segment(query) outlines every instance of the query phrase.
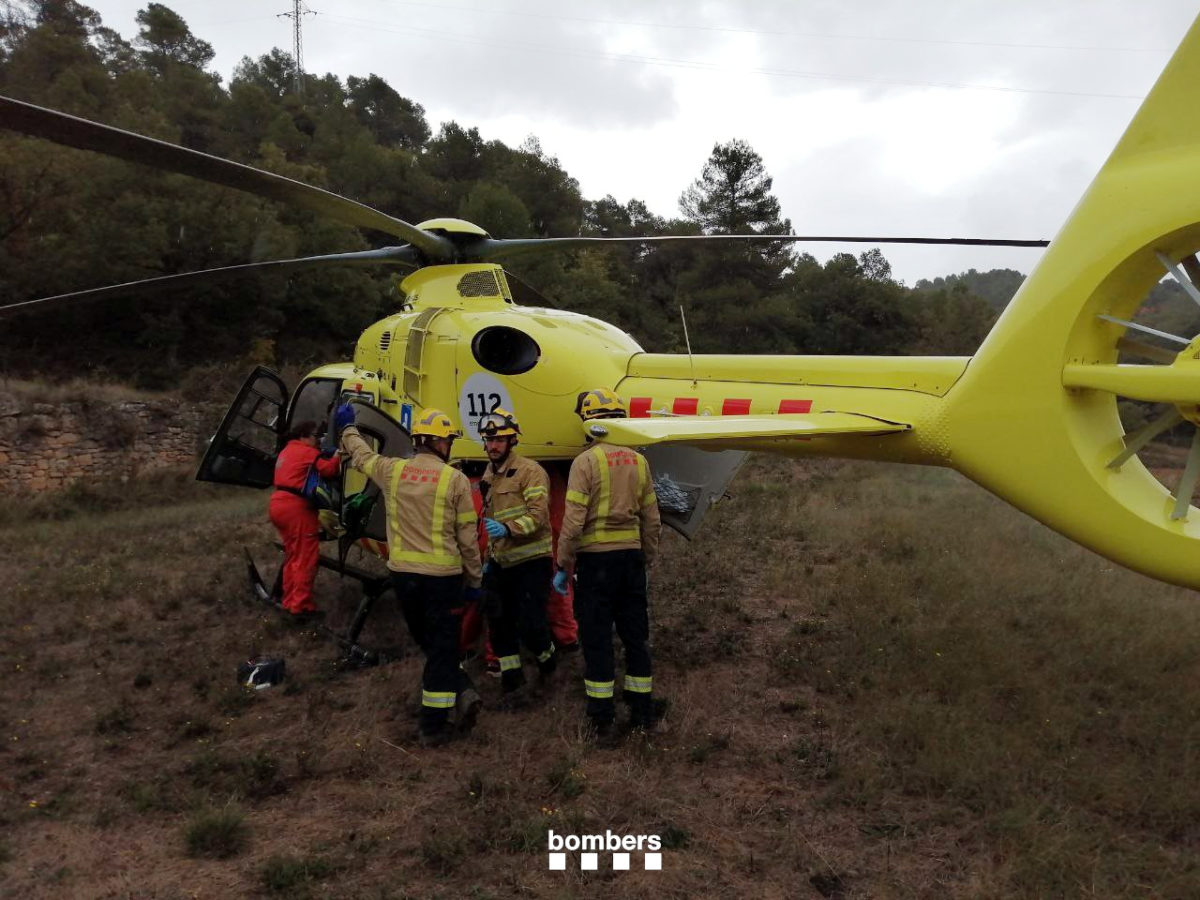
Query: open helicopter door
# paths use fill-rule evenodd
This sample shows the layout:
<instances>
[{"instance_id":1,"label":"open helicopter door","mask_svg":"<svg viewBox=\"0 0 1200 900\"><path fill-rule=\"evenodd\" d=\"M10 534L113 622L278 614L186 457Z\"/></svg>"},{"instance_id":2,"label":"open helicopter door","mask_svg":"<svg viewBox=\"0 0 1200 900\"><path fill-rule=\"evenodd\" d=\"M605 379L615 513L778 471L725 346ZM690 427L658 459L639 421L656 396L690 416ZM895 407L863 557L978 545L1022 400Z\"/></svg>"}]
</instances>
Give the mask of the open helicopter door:
<instances>
[{"instance_id":1,"label":"open helicopter door","mask_svg":"<svg viewBox=\"0 0 1200 900\"><path fill-rule=\"evenodd\" d=\"M348 468L344 476L344 486L341 513L341 521L345 530L339 548L342 559L351 543L364 538L382 545L387 541L385 507L380 497L380 489L362 473ZM356 413L356 430L383 456L409 458L414 454L414 446L408 431L386 413L371 403L358 399L349 400Z\"/></svg>"},{"instance_id":2,"label":"open helicopter door","mask_svg":"<svg viewBox=\"0 0 1200 900\"><path fill-rule=\"evenodd\" d=\"M748 455L744 451L730 450L714 452L679 444L658 444L641 449L650 466L662 521L688 539L695 533L710 508L722 498L728 485Z\"/></svg>"},{"instance_id":3,"label":"open helicopter door","mask_svg":"<svg viewBox=\"0 0 1200 900\"><path fill-rule=\"evenodd\" d=\"M263 488L272 486L279 439L283 425L283 416L289 393L283 381L270 369L259 366L248 377L211 440L197 471L196 480Z\"/></svg>"}]
</instances>

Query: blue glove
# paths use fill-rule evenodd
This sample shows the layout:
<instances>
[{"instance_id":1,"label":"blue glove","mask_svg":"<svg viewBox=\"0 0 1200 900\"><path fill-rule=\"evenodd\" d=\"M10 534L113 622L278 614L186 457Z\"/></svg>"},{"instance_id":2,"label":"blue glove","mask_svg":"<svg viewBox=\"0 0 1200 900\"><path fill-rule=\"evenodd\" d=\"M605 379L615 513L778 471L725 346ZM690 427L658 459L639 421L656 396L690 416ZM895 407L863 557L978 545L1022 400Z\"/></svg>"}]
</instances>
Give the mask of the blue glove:
<instances>
[{"instance_id":1,"label":"blue glove","mask_svg":"<svg viewBox=\"0 0 1200 900\"><path fill-rule=\"evenodd\" d=\"M482 589L478 587L469 587L465 589L464 595L465 601L469 604L479 603L482 599L483 593Z\"/></svg>"},{"instance_id":2,"label":"blue glove","mask_svg":"<svg viewBox=\"0 0 1200 900\"><path fill-rule=\"evenodd\" d=\"M568 593L569 575L566 570L559 570L555 575L553 581L553 587L556 592L564 596Z\"/></svg>"},{"instance_id":3,"label":"blue glove","mask_svg":"<svg viewBox=\"0 0 1200 900\"><path fill-rule=\"evenodd\" d=\"M338 434L347 427L354 425L356 421L356 415L352 406L348 403L344 403L337 407L334 416L334 429Z\"/></svg>"},{"instance_id":4,"label":"blue glove","mask_svg":"<svg viewBox=\"0 0 1200 900\"><path fill-rule=\"evenodd\" d=\"M484 526L490 539L497 539L509 536L509 530L505 525L492 518L484 518Z\"/></svg>"}]
</instances>

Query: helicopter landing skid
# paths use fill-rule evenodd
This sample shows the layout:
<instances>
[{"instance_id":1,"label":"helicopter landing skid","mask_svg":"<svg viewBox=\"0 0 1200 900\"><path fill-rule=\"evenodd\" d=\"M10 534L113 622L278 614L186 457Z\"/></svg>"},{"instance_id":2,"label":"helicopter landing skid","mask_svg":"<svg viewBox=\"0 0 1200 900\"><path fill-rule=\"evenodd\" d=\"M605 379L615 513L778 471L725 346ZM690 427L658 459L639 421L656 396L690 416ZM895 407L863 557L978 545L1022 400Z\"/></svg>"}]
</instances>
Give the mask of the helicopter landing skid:
<instances>
[{"instance_id":1,"label":"helicopter landing skid","mask_svg":"<svg viewBox=\"0 0 1200 900\"><path fill-rule=\"evenodd\" d=\"M349 628L344 634L322 624L316 625L316 630L335 641L344 653L335 663L338 670L360 669L396 661L404 656L400 650L371 648L360 643L358 639L375 602L390 586L387 576L374 575L350 565L344 565L322 556L318 559L321 566L359 581L364 592ZM280 600L282 596L282 566L273 584L269 589L248 549L243 547L246 558L248 576L252 593L255 599L281 612ZM276 543L276 547L282 550L282 546Z\"/></svg>"}]
</instances>

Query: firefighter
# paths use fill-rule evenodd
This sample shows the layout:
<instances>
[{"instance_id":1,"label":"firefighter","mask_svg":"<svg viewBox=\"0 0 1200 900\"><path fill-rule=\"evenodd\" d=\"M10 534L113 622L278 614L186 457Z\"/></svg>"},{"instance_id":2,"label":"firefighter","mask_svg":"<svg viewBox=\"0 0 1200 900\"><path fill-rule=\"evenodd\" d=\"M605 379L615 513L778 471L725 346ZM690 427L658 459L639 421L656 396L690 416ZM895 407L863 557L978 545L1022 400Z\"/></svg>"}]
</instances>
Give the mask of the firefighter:
<instances>
[{"instance_id":1,"label":"firefighter","mask_svg":"<svg viewBox=\"0 0 1200 900\"><path fill-rule=\"evenodd\" d=\"M305 495L305 487L313 470L322 478L333 478L340 472L340 456L325 457L318 448L317 425L314 421L306 420L293 426L285 436L285 446L276 459L273 482L275 489L269 501L268 516L280 535L285 557L282 572L282 608L298 620L308 618L320 612L313 601L313 588L319 564L319 522L317 509L312 498Z\"/></svg>"},{"instance_id":2,"label":"firefighter","mask_svg":"<svg viewBox=\"0 0 1200 900\"><path fill-rule=\"evenodd\" d=\"M536 462L515 453L521 431L514 415L506 410L499 408L479 420L478 429L489 463L480 480L485 528L489 538L489 559L485 566L485 594L489 599L489 626L491 649L498 657L502 689L508 695L525 685L519 646L522 642L536 658L540 674L546 678L556 669L556 654L547 623L546 607L553 573L549 508L549 479L544 469Z\"/></svg>"},{"instance_id":3,"label":"firefighter","mask_svg":"<svg viewBox=\"0 0 1200 900\"><path fill-rule=\"evenodd\" d=\"M375 453L354 427L354 409L347 403L337 409L335 424L341 431L341 446L352 467L361 471L380 487L385 500L389 577L411 633L426 657L422 680L422 704L419 719L419 741L425 747L442 745L451 739L450 710L457 709L456 729L463 734L472 728L482 702L466 674L459 666L458 643L465 589L466 602L479 602L482 566L477 538L478 521L467 476L447 464L454 440L461 435L445 412L428 408L414 419L412 433L417 453L411 459L391 458Z\"/></svg>"},{"instance_id":4,"label":"firefighter","mask_svg":"<svg viewBox=\"0 0 1200 900\"><path fill-rule=\"evenodd\" d=\"M596 440L574 459L569 474L565 509L557 549L557 569L552 586L565 595L572 570L575 574L575 612L584 653L587 712L595 736L602 742L613 737L615 673L612 632L614 627L625 648L624 697L630 708L630 726L636 729L657 730L653 708L646 569L656 555L660 534L659 510L646 458L633 450ZM627 416L626 406L614 392L601 388L580 393L575 410L584 422Z\"/></svg>"}]
</instances>

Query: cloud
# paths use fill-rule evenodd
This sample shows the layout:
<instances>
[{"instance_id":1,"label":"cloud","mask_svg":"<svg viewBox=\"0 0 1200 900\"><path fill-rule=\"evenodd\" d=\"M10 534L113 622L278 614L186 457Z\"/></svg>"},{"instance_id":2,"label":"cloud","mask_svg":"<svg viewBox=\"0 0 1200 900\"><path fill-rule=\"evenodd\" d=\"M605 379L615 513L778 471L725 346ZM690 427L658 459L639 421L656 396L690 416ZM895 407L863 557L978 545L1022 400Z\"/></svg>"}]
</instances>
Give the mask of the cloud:
<instances>
[{"instance_id":1,"label":"cloud","mask_svg":"<svg viewBox=\"0 0 1200 900\"><path fill-rule=\"evenodd\" d=\"M1139 104L1196 13L1192 0L1157 0L1150 11L1120 0L910 2L821 0L613 0L603 5L562 0L345 0L303 20L306 69L344 77L377 72L402 94L424 105L433 128L448 118L514 145L533 133L578 181L587 197L640 198L658 215L676 216L678 195L697 177L714 143L737 137L747 140L764 158L785 214L804 230L1033 238L1051 237L1105 158ZM217 51L216 67L226 76L242 55L260 56L275 46L292 47L289 21L234 0L176 0L171 4ZM908 282L973 267L1031 267L1037 251L887 248L897 274ZM132 38L138 0L102 0L92 4L110 25Z\"/></svg>"}]
</instances>

